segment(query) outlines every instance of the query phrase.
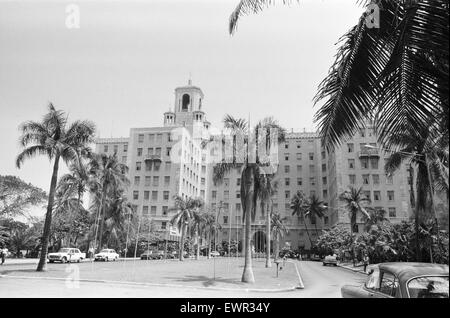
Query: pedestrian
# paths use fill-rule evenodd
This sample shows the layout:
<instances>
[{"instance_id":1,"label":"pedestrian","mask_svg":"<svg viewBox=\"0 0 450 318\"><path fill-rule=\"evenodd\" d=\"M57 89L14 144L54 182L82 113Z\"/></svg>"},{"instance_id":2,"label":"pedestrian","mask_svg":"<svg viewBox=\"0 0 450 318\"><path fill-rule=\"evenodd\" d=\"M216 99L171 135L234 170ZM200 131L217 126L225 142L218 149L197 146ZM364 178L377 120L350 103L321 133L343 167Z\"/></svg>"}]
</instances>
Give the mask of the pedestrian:
<instances>
[{"instance_id":1,"label":"pedestrian","mask_svg":"<svg viewBox=\"0 0 450 318\"><path fill-rule=\"evenodd\" d=\"M3 265L5 261L6 255L7 257L8 249L4 246L0 249L1 259L1 265Z\"/></svg>"},{"instance_id":2,"label":"pedestrian","mask_svg":"<svg viewBox=\"0 0 450 318\"><path fill-rule=\"evenodd\" d=\"M367 266L369 265L369 257L367 253L365 253L363 258L364 266L364 273L366 273Z\"/></svg>"}]
</instances>

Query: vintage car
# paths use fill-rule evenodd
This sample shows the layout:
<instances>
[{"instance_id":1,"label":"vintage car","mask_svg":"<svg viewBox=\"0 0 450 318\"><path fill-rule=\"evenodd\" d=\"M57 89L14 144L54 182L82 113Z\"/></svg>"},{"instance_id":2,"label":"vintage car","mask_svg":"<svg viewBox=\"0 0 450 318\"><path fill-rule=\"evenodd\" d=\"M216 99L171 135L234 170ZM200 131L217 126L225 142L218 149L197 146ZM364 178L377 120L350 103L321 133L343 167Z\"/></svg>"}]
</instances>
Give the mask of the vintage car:
<instances>
[{"instance_id":1,"label":"vintage car","mask_svg":"<svg viewBox=\"0 0 450 318\"><path fill-rule=\"evenodd\" d=\"M62 248L56 253L49 253L47 257L49 262L49 263L58 262L64 263L69 262L80 262L84 259L86 258L86 254L81 252L80 251L79 249L75 248Z\"/></svg>"},{"instance_id":2,"label":"vintage car","mask_svg":"<svg viewBox=\"0 0 450 318\"><path fill-rule=\"evenodd\" d=\"M100 252L100 253L94 255L94 261L100 261L98 260L107 261L114 261L118 260L119 256L120 255L116 253L115 250L111 249L102 249Z\"/></svg>"},{"instance_id":3,"label":"vintage car","mask_svg":"<svg viewBox=\"0 0 450 318\"><path fill-rule=\"evenodd\" d=\"M337 265L337 255L335 254L333 255L327 255L323 260L323 266L330 265L338 266Z\"/></svg>"},{"instance_id":4,"label":"vintage car","mask_svg":"<svg viewBox=\"0 0 450 318\"><path fill-rule=\"evenodd\" d=\"M370 266L370 273L366 282L363 286L356 286L346 285L341 288L341 293L344 298L449 298L449 266L445 265L428 263L402 262L394 262L390 263L383 263Z\"/></svg>"}]
</instances>

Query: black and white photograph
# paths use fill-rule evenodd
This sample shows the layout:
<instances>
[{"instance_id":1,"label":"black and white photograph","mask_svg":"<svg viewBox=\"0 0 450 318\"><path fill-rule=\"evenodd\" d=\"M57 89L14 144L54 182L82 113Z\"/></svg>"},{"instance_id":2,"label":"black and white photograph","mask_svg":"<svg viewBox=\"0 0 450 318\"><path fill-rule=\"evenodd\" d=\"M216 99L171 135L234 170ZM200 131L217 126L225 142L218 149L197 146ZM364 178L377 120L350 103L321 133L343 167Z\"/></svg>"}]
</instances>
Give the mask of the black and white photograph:
<instances>
[{"instance_id":1,"label":"black and white photograph","mask_svg":"<svg viewBox=\"0 0 450 318\"><path fill-rule=\"evenodd\" d=\"M0 0L0 302L17 299L108 299L147 300L149 315L162 303L167 313L192 313L209 316L238 313L270 313L317 298L449 298L449 0ZM72 314L88 312L73 304ZM11 303L18 310L27 301Z\"/></svg>"}]
</instances>

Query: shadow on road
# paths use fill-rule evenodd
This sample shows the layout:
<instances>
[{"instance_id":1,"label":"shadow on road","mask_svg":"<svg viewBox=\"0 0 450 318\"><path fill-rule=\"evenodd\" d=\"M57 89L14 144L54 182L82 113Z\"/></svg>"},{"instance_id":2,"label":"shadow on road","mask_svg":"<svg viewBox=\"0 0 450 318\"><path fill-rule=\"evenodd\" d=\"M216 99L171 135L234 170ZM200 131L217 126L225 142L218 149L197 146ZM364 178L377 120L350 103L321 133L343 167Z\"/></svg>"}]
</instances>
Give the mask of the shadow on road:
<instances>
[{"instance_id":1,"label":"shadow on road","mask_svg":"<svg viewBox=\"0 0 450 318\"><path fill-rule=\"evenodd\" d=\"M238 280L234 279L229 279L218 277L214 278L216 279L210 279L212 278L207 276L201 275L191 275L178 279L173 280L173 277L165 277L168 279L172 279L173 281L182 282L200 282L204 285L202 286L208 287L217 285L217 283L222 283L231 284L237 286L244 286L245 284Z\"/></svg>"}]
</instances>

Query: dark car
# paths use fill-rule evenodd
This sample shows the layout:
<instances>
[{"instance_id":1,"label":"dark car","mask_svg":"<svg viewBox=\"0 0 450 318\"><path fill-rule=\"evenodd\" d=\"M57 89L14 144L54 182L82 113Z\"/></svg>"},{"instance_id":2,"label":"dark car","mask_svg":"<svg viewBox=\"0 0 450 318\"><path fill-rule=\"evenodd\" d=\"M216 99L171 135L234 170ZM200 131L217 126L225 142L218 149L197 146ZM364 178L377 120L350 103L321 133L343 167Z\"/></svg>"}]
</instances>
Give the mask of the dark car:
<instances>
[{"instance_id":1,"label":"dark car","mask_svg":"<svg viewBox=\"0 0 450 318\"><path fill-rule=\"evenodd\" d=\"M341 288L341 293L344 298L449 298L449 265L425 263L403 262L392 263L384 263L373 265L371 267L370 273L365 284L361 286L356 286L346 285Z\"/></svg>"}]
</instances>

